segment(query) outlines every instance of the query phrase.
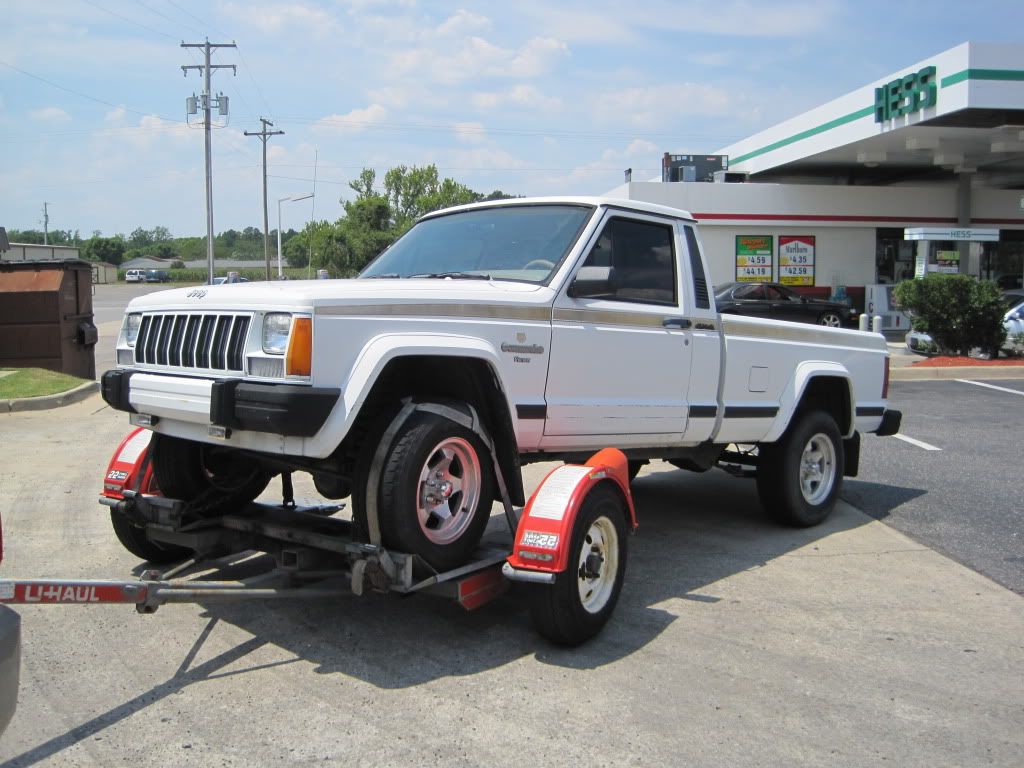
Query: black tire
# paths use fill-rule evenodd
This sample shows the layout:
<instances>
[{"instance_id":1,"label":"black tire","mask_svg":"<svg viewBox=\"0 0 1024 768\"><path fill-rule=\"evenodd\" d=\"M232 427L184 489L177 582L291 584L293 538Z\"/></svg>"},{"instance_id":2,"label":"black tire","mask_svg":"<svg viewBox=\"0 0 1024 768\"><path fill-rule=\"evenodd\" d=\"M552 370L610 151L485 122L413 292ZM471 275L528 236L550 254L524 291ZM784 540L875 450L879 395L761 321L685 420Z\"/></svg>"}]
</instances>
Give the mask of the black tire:
<instances>
[{"instance_id":1,"label":"black tire","mask_svg":"<svg viewBox=\"0 0 1024 768\"><path fill-rule=\"evenodd\" d=\"M191 505L195 514L206 518L237 511L255 499L268 485L271 475L239 453L230 449L155 433L150 444L150 449L154 475L161 493L166 497L183 500Z\"/></svg>"},{"instance_id":2,"label":"black tire","mask_svg":"<svg viewBox=\"0 0 1024 768\"><path fill-rule=\"evenodd\" d=\"M817 324L830 327L842 327L842 318L838 312L832 311L823 312L818 318Z\"/></svg>"},{"instance_id":3,"label":"black tire","mask_svg":"<svg viewBox=\"0 0 1024 768\"><path fill-rule=\"evenodd\" d=\"M151 563L162 565L181 561L193 555L193 550L172 544L157 543L148 538L145 528L134 525L126 516L115 510L111 510L111 522L116 536L123 546L131 553Z\"/></svg>"},{"instance_id":4,"label":"black tire","mask_svg":"<svg viewBox=\"0 0 1024 768\"><path fill-rule=\"evenodd\" d=\"M643 467L650 462L647 460L628 460L628 476L630 484L634 481Z\"/></svg>"},{"instance_id":5,"label":"black tire","mask_svg":"<svg viewBox=\"0 0 1024 768\"><path fill-rule=\"evenodd\" d=\"M577 646L598 634L610 618L621 592L627 562L626 507L620 495L603 483L593 488L584 499L573 527L567 570L559 574L552 585L528 585L530 613L535 629L551 642L566 646ZM595 553L600 559L597 572L587 573L585 559ZM595 526L604 539L602 548L593 535ZM614 569L614 573L604 573L605 568ZM610 542L612 531L615 541Z\"/></svg>"},{"instance_id":6,"label":"black tire","mask_svg":"<svg viewBox=\"0 0 1024 768\"><path fill-rule=\"evenodd\" d=\"M379 492L379 515L383 542L387 547L418 555L439 572L465 564L475 550L489 519L494 496L493 470L489 452L476 435L452 421L434 413L418 412L411 415L399 430L385 460Z\"/></svg>"},{"instance_id":7,"label":"black tire","mask_svg":"<svg viewBox=\"0 0 1024 768\"><path fill-rule=\"evenodd\" d=\"M778 442L760 445L756 479L759 496L765 509L782 523L797 527L809 527L823 522L832 511L842 485L845 462L844 448L838 427L832 416L820 410L811 410L796 414L793 422Z\"/></svg>"}]
</instances>

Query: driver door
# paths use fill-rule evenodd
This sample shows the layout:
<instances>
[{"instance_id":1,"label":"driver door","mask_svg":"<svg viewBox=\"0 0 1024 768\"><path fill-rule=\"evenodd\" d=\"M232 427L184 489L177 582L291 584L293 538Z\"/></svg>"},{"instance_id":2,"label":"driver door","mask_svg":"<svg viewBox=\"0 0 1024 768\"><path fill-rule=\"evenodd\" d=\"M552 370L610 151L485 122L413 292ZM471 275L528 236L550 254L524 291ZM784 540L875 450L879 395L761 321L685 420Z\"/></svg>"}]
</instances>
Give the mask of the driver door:
<instances>
[{"instance_id":1,"label":"driver door","mask_svg":"<svg viewBox=\"0 0 1024 768\"><path fill-rule=\"evenodd\" d=\"M610 444L651 446L678 442L686 426L691 357L690 321L684 317L680 306L679 241L674 220L609 211L583 262L576 267L608 267L612 276L605 294L578 298L569 295L570 280L553 304L552 345L546 389L547 411L542 446L552 448Z\"/></svg>"}]
</instances>

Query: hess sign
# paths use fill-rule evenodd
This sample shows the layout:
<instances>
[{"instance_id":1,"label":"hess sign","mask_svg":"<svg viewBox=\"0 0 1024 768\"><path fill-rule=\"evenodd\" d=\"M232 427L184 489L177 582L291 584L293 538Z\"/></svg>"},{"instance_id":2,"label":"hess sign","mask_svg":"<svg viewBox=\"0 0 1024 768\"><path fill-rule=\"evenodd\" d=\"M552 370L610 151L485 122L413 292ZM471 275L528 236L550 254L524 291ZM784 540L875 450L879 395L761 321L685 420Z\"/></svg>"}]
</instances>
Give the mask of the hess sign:
<instances>
[{"instance_id":1,"label":"hess sign","mask_svg":"<svg viewBox=\"0 0 1024 768\"><path fill-rule=\"evenodd\" d=\"M935 106L937 101L936 66L927 66L916 72L894 80L881 87L875 89L875 122L879 123L919 111L924 108Z\"/></svg>"}]
</instances>

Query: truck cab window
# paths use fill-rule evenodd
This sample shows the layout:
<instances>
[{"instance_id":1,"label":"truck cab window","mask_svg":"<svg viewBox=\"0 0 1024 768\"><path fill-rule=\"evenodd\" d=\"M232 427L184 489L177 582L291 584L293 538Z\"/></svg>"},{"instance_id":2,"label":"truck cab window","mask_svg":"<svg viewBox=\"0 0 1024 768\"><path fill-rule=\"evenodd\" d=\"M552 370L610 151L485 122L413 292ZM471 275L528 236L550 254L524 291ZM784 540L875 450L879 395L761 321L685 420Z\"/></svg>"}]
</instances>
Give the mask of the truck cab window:
<instances>
[{"instance_id":1,"label":"truck cab window","mask_svg":"<svg viewBox=\"0 0 1024 768\"><path fill-rule=\"evenodd\" d=\"M677 305L676 279L673 229L669 226L614 217L606 225L597 241L591 249L583 266L588 267L613 267L612 291L604 298L618 301L672 305Z\"/></svg>"}]
</instances>

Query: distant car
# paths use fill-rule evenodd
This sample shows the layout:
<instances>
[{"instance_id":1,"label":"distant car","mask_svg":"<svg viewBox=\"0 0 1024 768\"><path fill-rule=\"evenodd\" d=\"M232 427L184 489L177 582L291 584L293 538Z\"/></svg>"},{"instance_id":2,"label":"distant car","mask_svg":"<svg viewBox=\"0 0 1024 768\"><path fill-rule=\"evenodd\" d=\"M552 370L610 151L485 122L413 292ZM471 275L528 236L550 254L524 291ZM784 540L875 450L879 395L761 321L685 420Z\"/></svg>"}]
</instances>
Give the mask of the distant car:
<instances>
[{"instance_id":1,"label":"distant car","mask_svg":"<svg viewBox=\"0 0 1024 768\"><path fill-rule=\"evenodd\" d=\"M0 735L4 731L13 716L16 707L19 684L21 645L20 616L5 605L0 605ZM2 527L0 527L0 562L3 558L3 550Z\"/></svg>"},{"instance_id":2,"label":"distant car","mask_svg":"<svg viewBox=\"0 0 1024 768\"><path fill-rule=\"evenodd\" d=\"M145 282L151 282L162 283L170 281L170 275L167 270L157 269L148 269L145 274Z\"/></svg>"},{"instance_id":3,"label":"distant car","mask_svg":"<svg viewBox=\"0 0 1024 768\"><path fill-rule=\"evenodd\" d=\"M125 283L134 282L144 282L146 278L146 271L141 269L130 269L125 272Z\"/></svg>"},{"instance_id":4,"label":"distant car","mask_svg":"<svg viewBox=\"0 0 1024 768\"><path fill-rule=\"evenodd\" d=\"M1008 293L1003 296L1011 298L1012 304L1004 315L1003 323L1008 335L1002 347L1004 351L1024 352L1024 344L1017 343L1019 339L1024 339L1024 297L1015 293ZM937 348L933 339L927 332L912 330L905 335L905 343L907 348L916 353L926 355L937 354Z\"/></svg>"},{"instance_id":5,"label":"distant car","mask_svg":"<svg viewBox=\"0 0 1024 768\"><path fill-rule=\"evenodd\" d=\"M209 281L207 284L214 285L219 285L233 283L241 283L248 282L248 278L242 277L233 278L231 277L220 276L214 278L211 284Z\"/></svg>"},{"instance_id":6,"label":"distant car","mask_svg":"<svg viewBox=\"0 0 1024 768\"><path fill-rule=\"evenodd\" d=\"M833 327L856 325L858 310L843 303L805 297L785 285L769 282L734 282L715 287L716 306L720 312L725 313L817 324Z\"/></svg>"}]
</instances>

